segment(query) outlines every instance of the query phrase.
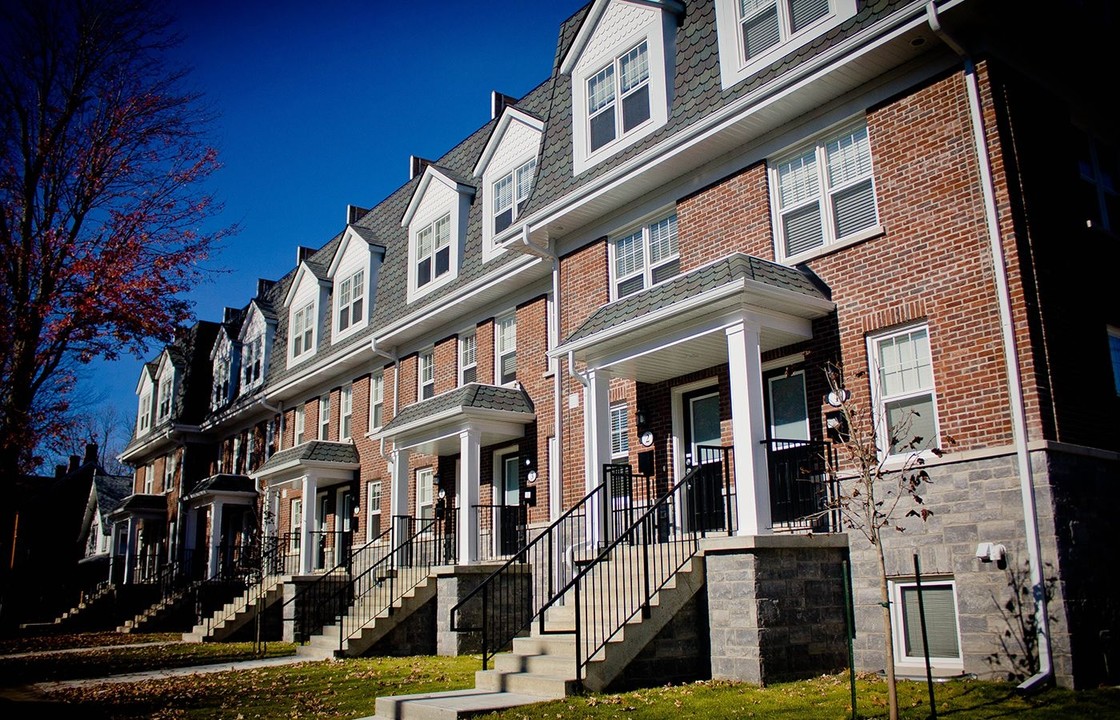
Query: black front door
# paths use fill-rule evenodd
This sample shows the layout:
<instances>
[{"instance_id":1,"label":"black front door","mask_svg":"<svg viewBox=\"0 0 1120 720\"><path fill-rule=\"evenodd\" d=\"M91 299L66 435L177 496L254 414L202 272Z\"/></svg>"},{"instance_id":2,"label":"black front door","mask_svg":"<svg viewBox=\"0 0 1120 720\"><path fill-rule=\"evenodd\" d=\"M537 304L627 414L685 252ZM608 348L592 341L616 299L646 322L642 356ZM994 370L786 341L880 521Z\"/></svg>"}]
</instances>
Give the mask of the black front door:
<instances>
[{"instance_id":1,"label":"black front door","mask_svg":"<svg viewBox=\"0 0 1120 720\"><path fill-rule=\"evenodd\" d=\"M724 511L722 456L719 450L721 445L720 396L716 387L710 387L687 393L682 396L685 423L684 436L686 475L691 474L691 480L686 489L686 503L685 514L689 530L699 532L726 529L726 515Z\"/></svg>"}]
</instances>

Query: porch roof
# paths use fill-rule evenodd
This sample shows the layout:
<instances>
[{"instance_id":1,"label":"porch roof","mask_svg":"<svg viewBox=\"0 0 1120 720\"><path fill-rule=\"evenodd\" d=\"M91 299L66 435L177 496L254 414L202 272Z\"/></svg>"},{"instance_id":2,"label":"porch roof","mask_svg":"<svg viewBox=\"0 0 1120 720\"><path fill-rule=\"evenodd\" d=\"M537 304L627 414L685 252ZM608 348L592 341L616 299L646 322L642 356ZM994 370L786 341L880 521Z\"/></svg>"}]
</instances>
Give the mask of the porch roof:
<instances>
[{"instance_id":1,"label":"porch roof","mask_svg":"<svg viewBox=\"0 0 1120 720\"><path fill-rule=\"evenodd\" d=\"M133 494L126 498L110 515L116 518L132 515L141 515L148 516L154 514L164 514L167 510L167 499L165 495L145 494Z\"/></svg>"},{"instance_id":2,"label":"porch roof","mask_svg":"<svg viewBox=\"0 0 1120 720\"><path fill-rule=\"evenodd\" d=\"M425 452L443 453L459 451L456 436L461 431L472 427L480 431L484 445L510 440L524 435L524 426L535 420L535 411L531 399L520 386L497 386L478 383L471 383L406 407L375 436L394 439L398 446L423 448Z\"/></svg>"},{"instance_id":3,"label":"porch roof","mask_svg":"<svg viewBox=\"0 0 1120 720\"><path fill-rule=\"evenodd\" d=\"M187 495L185 499L195 498L209 494L219 493L241 493L256 494L255 484L252 478L246 475L224 474L225 473L211 476L203 480Z\"/></svg>"},{"instance_id":4,"label":"porch roof","mask_svg":"<svg viewBox=\"0 0 1120 720\"><path fill-rule=\"evenodd\" d=\"M257 478L293 465L308 464L335 466L342 468L359 468L359 456L354 443L313 440L273 454L254 474Z\"/></svg>"},{"instance_id":5,"label":"porch roof","mask_svg":"<svg viewBox=\"0 0 1120 720\"><path fill-rule=\"evenodd\" d=\"M797 268L778 264L742 253L735 253L645 290L604 305L589 317L580 328L570 335L558 351L607 329L629 322L716 289L749 280L778 289L802 295L807 299L829 301L828 295L810 276Z\"/></svg>"}]
</instances>

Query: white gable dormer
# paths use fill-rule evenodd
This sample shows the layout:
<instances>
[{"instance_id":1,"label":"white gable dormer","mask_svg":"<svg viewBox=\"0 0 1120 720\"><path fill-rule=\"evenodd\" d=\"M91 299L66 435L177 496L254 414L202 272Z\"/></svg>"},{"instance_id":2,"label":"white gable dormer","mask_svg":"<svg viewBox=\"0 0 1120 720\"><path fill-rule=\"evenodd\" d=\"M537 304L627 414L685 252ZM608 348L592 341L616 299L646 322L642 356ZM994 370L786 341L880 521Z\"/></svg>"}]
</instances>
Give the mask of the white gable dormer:
<instances>
[{"instance_id":1,"label":"white gable dormer","mask_svg":"<svg viewBox=\"0 0 1120 720\"><path fill-rule=\"evenodd\" d=\"M239 349L236 343L224 326L217 338L211 351L212 375L213 380L210 406L212 410L220 409L230 402L237 394L238 371L239 367Z\"/></svg>"},{"instance_id":2,"label":"white gable dormer","mask_svg":"<svg viewBox=\"0 0 1120 720\"><path fill-rule=\"evenodd\" d=\"M140 437L148 433L154 424L155 410L155 399L156 387L151 364L145 364L140 377L135 391L138 398L138 410L136 430L136 436Z\"/></svg>"},{"instance_id":3,"label":"white gable dormer","mask_svg":"<svg viewBox=\"0 0 1120 720\"><path fill-rule=\"evenodd\" d=\"M367 327L373 308L374 292L377 276L384 253L384 247L375 243L372 230L350 224L345 231L327 272L333 282L332 337L336 340L347 337Z\"/></svg>"},{"instance_id":4,"label":"white gable dormer","mask_svg":"<svg viewBox=\"0 0 1120 720\"><path fill-rule=\"evenodd\" d=\"M171 419L174 409L174 399L177 381L177 373L169 352L165 349L161 356L155 376L155 395L154 402L156 410L156 415L153 425L158 425Z\"/></svg>"},{"instance_id":5,"label":"white gable dormer","mask_svg":"<svg viewBox=\"0 0 1120 720\"><path fill-rule=\"evenodd\" d=\"M288 315L287 361L289 366L302 362L315 355L319 344L323 316L329 284L324 272L312 267L307 261L302 261L298 267L284 302Z\"/></svg>"},{"instance_id":6,"label":"white gable dormer","mask_svg":"<svg viewBox=\"0 0 1120 720\"><path fill-rule=\"evenodd\" d=\"M505 107L474 169L474 176L480 178L483 197L483 261L500 255L502 242L516 235L517 222L525 202L529 196L536 176L537 162L544 125L541 120L516 108Z\"/></svg>"},{"instance_id":7,"label":"white gable dormer","mask_svg":"<svg viewBox=\"0 0 1120 720\"><path fill-rule=\"evenodd\" d=\"M409 241L407 298L410 303L437 288L452 282L457 277L464 251L468 211L476 189L447 170L434 165L427 165L402 220L402 227L408 228Z\"/></svg>"},{"instance_id":8,"label":"white gable dormer","mask_svg":"<svg viewBox=\"0 0 1120 720\"><path fill-rule=\"evenodd\" d=\"M573 173L577 175L653 132L667 122L674 77L677 19L683 12L683 5L669 1L655 3L633 0L597 0L591 8L561 65L561 73L570 74L572 83Z\"/></svg>"},{"instance_id":9,"label":"white gable dormer","mask_svg":"<svg viewBox=\"0 0 1120 720\"><path fill-rule=\"evenodd\" d=\"M272 344L277 321L270 313L266 313L257 300L253 300L250 305L238 337L240 348L240 390L242 394L253 391L264 383L268 360L272 350Z\"/></svg>"}]
</instances>

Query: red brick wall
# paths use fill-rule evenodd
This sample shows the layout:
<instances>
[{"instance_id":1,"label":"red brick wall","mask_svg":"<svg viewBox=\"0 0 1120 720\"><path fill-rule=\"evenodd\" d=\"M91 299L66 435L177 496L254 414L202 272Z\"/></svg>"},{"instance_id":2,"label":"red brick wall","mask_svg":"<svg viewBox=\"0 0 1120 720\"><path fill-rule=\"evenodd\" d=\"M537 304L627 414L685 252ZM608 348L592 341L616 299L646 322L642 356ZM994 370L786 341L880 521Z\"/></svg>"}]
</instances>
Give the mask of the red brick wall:
<instances>
[{"instance_id":1,"label":"red brick wall","mask_svg":"<svg viewBox=\"0 0 1120 720\"><path fill-rule=\"evenodd\" d=\"M679 246L682 274L731 253L740 252L770 260L774 260L772 226L770 213L768 183L765 163L760 163L743 170L679 201L677 205Z\"/></svg>"},{"instance_id":2,"label":"red brick wall","mask_svg":"<svg viewBox=\"0 0 1120 720\"><path fill-rule=\"evenodd\" d=\"M451 336L437 342L434 347L435 394L440 394L458 387L458 336Z\"/></svg>"}]
</instances>

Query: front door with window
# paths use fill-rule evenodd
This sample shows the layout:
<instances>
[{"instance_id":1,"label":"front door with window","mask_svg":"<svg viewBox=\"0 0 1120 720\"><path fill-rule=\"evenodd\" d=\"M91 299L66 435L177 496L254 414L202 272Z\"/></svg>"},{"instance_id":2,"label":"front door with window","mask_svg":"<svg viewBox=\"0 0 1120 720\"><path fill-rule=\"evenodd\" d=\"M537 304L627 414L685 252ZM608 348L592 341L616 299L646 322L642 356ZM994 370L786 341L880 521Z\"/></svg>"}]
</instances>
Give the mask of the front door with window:
<instances>
[{"instance_id":1,"label":"front door with window","mask_svg":"<svg viewBox=\"0 0 1120 720\"><path fill-rule=\"evenodd\" d=\"M524 546L524 535L523 509L521 504L520 479L520 462L518 454L510 454L501 457L499 462L501 495L498 510L499 555L512 555Z\"/></svg>"},{"instance_id":2,"label":"front door with window","mask_svg":"<svg viewBox=\"0 0 1120 720\"><path fill-rule=\"evenodd\" d=\"M805 371L784 368L765 376L766 396L765 400L768 440L766 448L769 478L772 522L776 525L789 525L819 511L818 492L823 459L819 445L811 442Z\"/></svg>"},{"instance_id":3,"label":"front door with window","mask_svg":"<svg viewBox=\"0 0 1120 720\"><path fill-rule=\"evenodd\" d=\"M721 431L720 396L717 387L709 387L687 393L682 396L684 419L683 445L685 449L685 468L686 474L693 470L692 479L686 490L686 507L684 513L689 530L701 532L726 528L725 500L723 496L721 456Z\"/></svg>"}]
</instances>

